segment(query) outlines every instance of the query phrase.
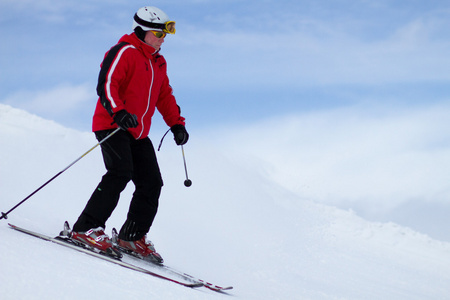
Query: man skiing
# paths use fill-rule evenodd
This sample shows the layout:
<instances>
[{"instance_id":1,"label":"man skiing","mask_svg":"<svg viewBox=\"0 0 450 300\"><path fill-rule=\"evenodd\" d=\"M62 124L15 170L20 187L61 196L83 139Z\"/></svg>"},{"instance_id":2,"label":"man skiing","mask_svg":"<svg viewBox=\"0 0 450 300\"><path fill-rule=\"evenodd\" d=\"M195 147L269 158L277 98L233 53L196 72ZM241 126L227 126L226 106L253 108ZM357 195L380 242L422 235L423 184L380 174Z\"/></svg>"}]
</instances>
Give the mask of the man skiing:
<instances>
[{"instance_id":1,"label":"man skiing","mask_svg":"<svg viewBox=\"0 0 450 300\"><path fill-rule=\"evenodd\" d=\"M110 254L117 255L118 251L104 231L106 221L110 217L118 202L120 194L130 180L134 183L135 189L126 219L119 232L117 248L132 252L142 257L147 257L157 262L163 262L162 258L155 250L154 245L145 239L157 212L160 193L163 184L153 145L148 136L152 117L156 107L172 131L177 145L184 145L188 140L189 136L185 128L184 118L180 116L180 110L173 95L166 70L166 60L159 52L166 35L175 33L175 22L170 20L163 11L155 7L148 6L139 9L133 19L133 33L125 35L107 52L101 65L97 89L99 97L93 118L93 130L98 140L102 140L117 128L122 128L101 145L102 153L107 171L76 222L71 233L71 238Z\"/></svg>"}]
</instances>

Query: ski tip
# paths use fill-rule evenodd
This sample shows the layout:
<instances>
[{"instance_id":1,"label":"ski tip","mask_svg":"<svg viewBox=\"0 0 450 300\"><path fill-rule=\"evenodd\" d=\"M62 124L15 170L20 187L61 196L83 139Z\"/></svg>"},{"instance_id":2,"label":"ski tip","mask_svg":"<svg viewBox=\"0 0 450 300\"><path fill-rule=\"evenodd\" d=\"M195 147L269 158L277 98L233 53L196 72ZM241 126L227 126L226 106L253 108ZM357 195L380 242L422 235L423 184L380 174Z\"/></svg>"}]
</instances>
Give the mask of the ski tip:
<instances>
[{"instance_id":1,"label":"ski tip","mask_svg":"<svg viewBox=\"0 0 450 300\"><path fill-rule=\"evenodd\" d=\"M227 291L233 289L233 287L231 286L226 287L222 287L211 285L203 285L206 287L214 291L218 292L222 292Z\"/></svg>"},{"instance_id":2,"label":"ski tip","mask_svg":"<svg viewBox=\"0 0 450 300\"><path fill-rule=\"evenodd\" d=\"M215 291L220 292L233 289L233 287L231 286L224 287L213 284L205 281L199 280L200 281L204 284L205 287L211 290Z\"/></svg>"}]
</instances>

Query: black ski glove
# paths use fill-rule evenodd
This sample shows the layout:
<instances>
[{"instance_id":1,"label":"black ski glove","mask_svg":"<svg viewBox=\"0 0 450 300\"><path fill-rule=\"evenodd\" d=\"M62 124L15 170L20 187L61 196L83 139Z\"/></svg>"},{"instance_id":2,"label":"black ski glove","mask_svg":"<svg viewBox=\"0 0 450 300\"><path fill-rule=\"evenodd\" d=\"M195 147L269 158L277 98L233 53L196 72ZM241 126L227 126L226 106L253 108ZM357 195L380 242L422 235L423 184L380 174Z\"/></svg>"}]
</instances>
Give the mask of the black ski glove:
<instances>
[{"instance_id":1,"label":"black ski glove","mask_svg":"<svg viewBox=\"0 0 450 300\"><path fill-rule=\"evenodd\" d=\"M177 145L182 145L186 144L189 138L189 135L186 130L184 125L178 124L171 127L171 130L174 135L174 139Z\"/></svg>"},{"instance_id":2,"label":"black ski glove","mask_svg":"<svg viewBox=\"0 0 450 300\"><path fill-rule=\"evenodd\" d=\"M133 114L131 114L124 109L123 109L114 114L113 118L115 123L123 130L127 130L130 128L134 128L138 126L137 116Z\"/></svg>"}]
</instances>

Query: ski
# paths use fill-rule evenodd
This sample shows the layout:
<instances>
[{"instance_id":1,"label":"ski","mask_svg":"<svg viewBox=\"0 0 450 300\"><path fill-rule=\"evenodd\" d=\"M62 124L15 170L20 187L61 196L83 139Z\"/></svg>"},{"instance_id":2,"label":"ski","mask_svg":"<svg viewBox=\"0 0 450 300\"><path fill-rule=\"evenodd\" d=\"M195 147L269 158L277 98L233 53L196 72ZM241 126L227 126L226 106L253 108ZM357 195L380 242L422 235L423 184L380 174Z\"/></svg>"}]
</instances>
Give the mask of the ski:
<instances>
[{"instance_id":1,"label":"ski","mask_svg":"<svg viewBox=\"0 0 450 300\"><path fill-rule=\"evenodd\" d=\"M189 282L185 282L166 276L157 273L134 265L123 261L117 257L111 257L105 254L99 253L86 248L80 246L75 243L71 240L62 236L53 238L39 233L16 226L12 224L8 224L11 228L20 232L57 244L101 259L132 270L155 277L178 284L186 287L195 288L205 286L203 282L197 281L193 279Z\"/></svg>"},{"instance_id":2,"label":"ski","mask_svg":"<svg viewBox=\"0 0 450 300\"><path fill-rule=\"evenodd\" d=\"M199 282L203 284L204 287L217 292L221 292L233 289L232 285L224 287L211 283L175 269L164 264L159 264L144 259L136 256L127 252L122 252L125 256L123 259L130 261L130 260L135 262L140 261L145 262L149 267L162 270L167 274L177 276L186 280L191 280L195 282Z\"/></svg>"},{"instance_id":3,"label":"ski","mask_svg":"<svg viewBox=\"0 0 450 300\"><path fill-rule=\"evenodd\" d=\"M131 252L126 249L119 247L117 242L118 236L117 230L114 227L112 230L112 236L111 238L114 245L127 257L122 258L129 261L137 262L144 261L147 266L156 269L163 270L166 274L170 274L181 278L188 281L200 282L207 288L216 292L220 292L233 289L232 285L224 287L216 285L183 272L180 271L161 263L156 262L151 259L147 259L141 256L135 254Z\"/></svg>"}]
</instances>

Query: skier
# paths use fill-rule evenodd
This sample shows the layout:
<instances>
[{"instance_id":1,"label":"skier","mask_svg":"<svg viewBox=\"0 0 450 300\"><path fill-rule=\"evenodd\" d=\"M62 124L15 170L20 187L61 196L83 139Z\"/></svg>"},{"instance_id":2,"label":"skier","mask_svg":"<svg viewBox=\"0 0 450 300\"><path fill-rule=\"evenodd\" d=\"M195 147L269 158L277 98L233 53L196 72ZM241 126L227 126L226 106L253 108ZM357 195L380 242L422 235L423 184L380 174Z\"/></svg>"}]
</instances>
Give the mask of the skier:
<instances>
[{"instance_id":1,"label":"skier","mask_svg":"<svg viewBox=\"0 0 450 300\"><path fill-rule=\"evenodd\" d=\"M106 54L102 63L97 86L98 100L93 118L93 131L99 141L119 127L122 129L108 139L101 146L104 163L107 171L96 188L74 226L70 236L74 239L80 241L104 252L116 255L120 254L104 231L106 222L117 205L120 194L130 180L134 183L135 189L126 219L118 234L118 247L161 263L163 258L155 251L154 246L146 238L157 212L160 193L163 183L153 145L148 136L152 117L156 107L174 135L174 139L177 145L184 145L188 140L189 136L185 128L185 119L180 116L180 109L173 95L166 70L166 60L159 52L166 35L175 33L175 22L170 20L163 11L155 7L148 6L139 9L134 16L133 25L133 33L124 35Z\"/></svg>"}]
</instances>

